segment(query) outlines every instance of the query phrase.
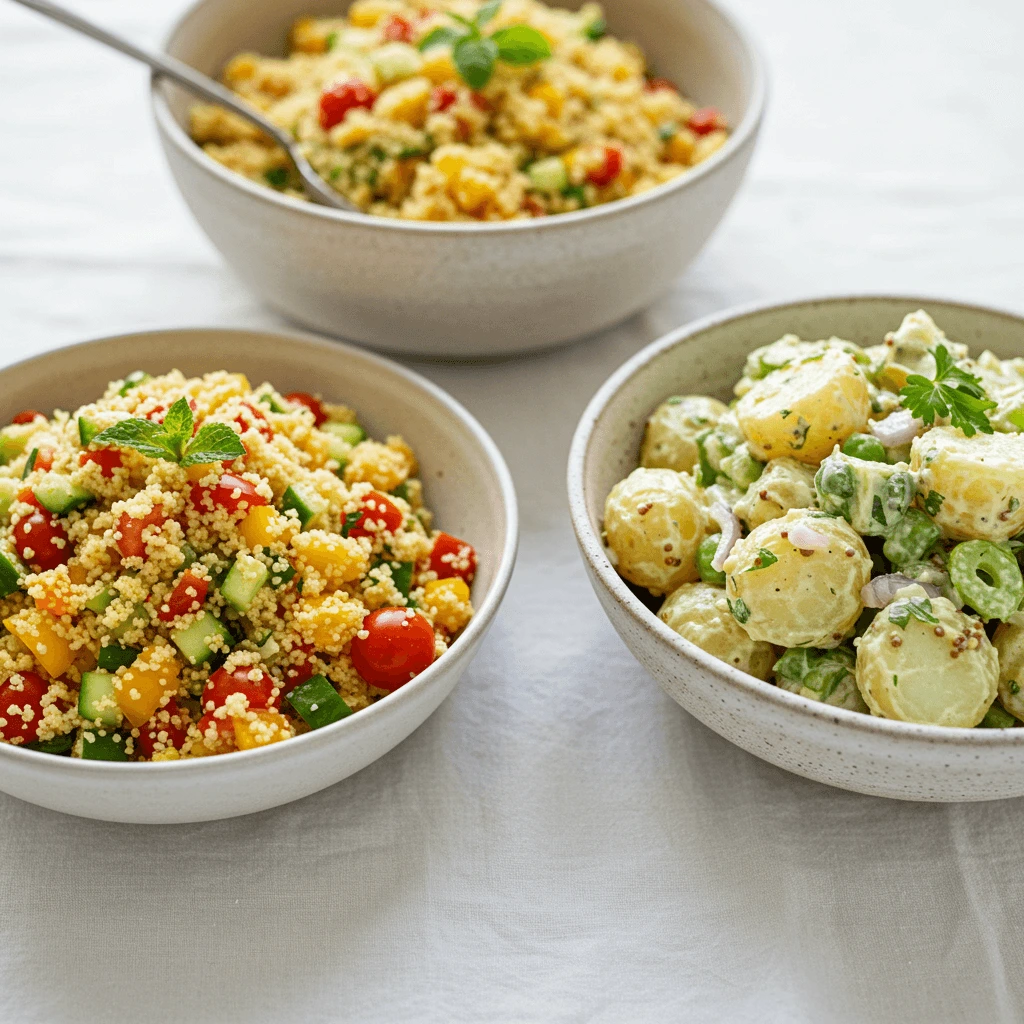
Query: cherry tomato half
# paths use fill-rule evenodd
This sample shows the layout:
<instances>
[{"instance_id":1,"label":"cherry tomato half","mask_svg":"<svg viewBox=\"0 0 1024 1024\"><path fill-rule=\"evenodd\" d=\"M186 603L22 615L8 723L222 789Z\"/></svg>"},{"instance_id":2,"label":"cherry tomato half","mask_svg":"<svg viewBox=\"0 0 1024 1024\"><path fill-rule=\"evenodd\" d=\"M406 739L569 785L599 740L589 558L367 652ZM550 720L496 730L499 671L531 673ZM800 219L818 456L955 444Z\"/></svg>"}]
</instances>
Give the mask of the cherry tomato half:
<instances>
[{"instance_id":1,"label":"cherry tomato half","mask_svg":"<svg viewBox=\"0 0 1024 1024\"><path fill-rule=\"evenodd\" d=\"M9 741L19 738L26 743L36 741L38 734L38 729L43 717L42 700L48 690L48 683L38 674L28 671L23 671L12 676L0 686L0 738ZM31 712L31 720L26 722L22 716L26 710ZM14 713L9 710L13 705L20 710Z\"/></svg>"},{"instance_id":2,"label":"cherry tomato half","mask_svg":"<svg viewBox=\"0 0 1024 1024\"><path fill-rule=\"evenodd\" d=\"M285 396L286 401L302 406L310 410L314 416L315 425L319 428L327 419L327 415L320 400L311 394L304 392L293 392Z\"/></svg>"},{"instance_id":3,"label":"cherry tomato half","mask_svg":"<svg viewBox=\"0 0 1024 1024\"><path fill-rule=\"evenodd\" d=\"M158 612L158 617L161 621L170 622L182 615L199 610L206 598L209 587L209 581L186 570L179 579L165 602L167 611L162 606Z\"/></svg>"},{"instance_id":4,"label":"cherry tomato half","mask_svg":"<svg viewBox=\"0 0 1024 1024\"><path fill-rule=\"evenodd\" d=\"M359 108L371 108L377 97L376 92L359 79L350 79L330 87L321 94L319 105L319 118L321 127L326 131L343 121L349 110Z\"/></svg>"},{"instance_id":5,"label":"cherry tomato half","mask_svg":"<svg viewBox=\"0 0 1024 1024\"><path fill-rule=\"evenodd\" d=\"M390 607L376 610L363 619L361 633L366 633L365 638L358 634L351 643L351 660L358 674L369 684L390 691L396 690L432 664L434 657L434 632L426 619L407 608Z\"/></svg>"},{"instance_id":6,"label":"cherry tomato half","mask_svg":"<svg viewBox=\"0 0 1024 1024\"><path fill-rule=\"evenodd\" d=\"M306 682L315 675L317 670L314 658L314 650L311 645L300 645L298 649L301 653L301 659L287 665L284 669L284 681L281 687L282 694L286 695L299 686Z\"/></svg>"},{"instance_id":7,"label":"cherry tomato half","mask_svg":"<svg viewBox=\"0 0 1024 1024\"><path fill-rule=\"evenodd\" d=\"M384 495L372 490L363 500L363 509L361 516L349 530L349 537L374 537L383 531L395 532L403 523L403 514L398 507Z\"/></svg>"},{"instance_id":8,"label":"cherry tomato half","mask_svg":"<svg viewBox=\"0 0 1024 1024\"><path fill-rule=\"evenodd\" d=\"M217 733L217 746L224 744L234 747L234 726L233 719L229 716L218 718L211 713L207 713L202 716L197 724L198 728L204 739L211 725L215 726Z\"/></svg>"},{"instance_id":9,"label":"cherry tomato half","mask_svg":"<svg viewBox=\"0 0 1024 1024\"><path fill-rule=\"evenodd\" d=\"M468 583L472 582L477 568L477 556L474 548L469 544L449 534L443 532L438 535L430 555L430 567L440 579L459 577Z\"/></svg>"},{"instance_id":10,"label":"cherry tomato half","mask_svg":"<svg viewBox=\"0 0 1024 1024\"><path fill-rule=\"evenodd\" d=\"M240 428L242 433L250 429L256 429L265 440L271 440L275 433L263 413L257 408L248 403L243 404L244 413L235 417L235 422Z\"/></svg>"},{"instance_id":11,"label":"cherry tomato half","mask_svg":"<svg viewBox=\"0 0 1024 1024\"><path fill-rule=\"evenodd\" d=\"M388 41L402 42L412 44L414 36L413 26L406 18L393 13L385 22L382 34L383 40Z\"/></svg>"},{"instance_id":12,"label":"cherry tomato half","mask_svg":"<svg viewBox=\"0 0 1024 1024\"><path fill-rule=\"evenodd\" d=\"M661 90L678 91L677 87L671 80L659 77L647 79L644 87L647 92L655 92Z\"/></svg>"},{"instance_id":13,"label":"cherry tomato half","mask_svg":"<svg viewBox=\"0 0 1024 1024\"><path fill-rule=\"evenodd\" d=\"M204 487L194 482L191 487L191 499L194 506L202 512L211 512L214 506L221 508L232 514L268 504L268 500L258 493L252 483L233 474L224 473L212 487Z\"/></svg>"},{"instance_id":14,"label":"cherry tomato half","mask_svg":"<svg viewBox=\"0 0 1024 1024\"><path fill-rule=\"evenodd\" d=\"M698 135L706 135L713 131L726 126L726 122L720 112L715 107L707 107L696 110L688 119L687 126Z\"/></svg>"},{"instance_id":15,"label":"cherry tomato half","mask_svg":"<svg viewBox=\"0 0 1024 1024\"><path fill-rule=\"evenodd\" d=\"M600 188L610 185L621 173L623 166L623 155L621 150L615 147L605 146L602 162L588 172L587 177L590 182Z\"/></svg>"},{"instance_id":16,"label":"cherry tomato half","mask_svg":"<svg viewBox=\"0 0 1024 1024\"><path fill-rule=\"evenodd\" d=\"M249 710L262 710L271 707L279 697L275 699L271 691L277 685L271 676L259 669L259 678L255 680L249 677L254 670L252 666L241 666L230 672L223 668L217 670L208 679L202 695L202 707L204 711L210 711L223 706L231 694L241 693L247 698Z\"/></svg>"},{"instance_id":17,"label":"cherry tomato half","mask_svg":"<svg viewBox=\"0 0 1024 1024\"><path fill-rule=\"evenodd\" d=\"M90 462L98 464L101 468L101 475L107 478L113 478L114 470L122 466L122 459L120 451L115 448L106 448L93 451L82 451L79 456L79 462L82 467Z\"/></svg>"},{"instance_id":18,"label":"cherry tomato half","mask_svg":"<svg viewBox=\"0 0 1024 1024\"><path fill-rule=\"evenodd\" d=\"M12 417L11 424L24 424L33 422L38 417L44 416L43 414L35 410L25 410Z\"/></svg>"},{"instance_id":19,"label":"cherry tomato half","mask_svg":"<svg viewBox=\"0 0 1024 1024\"><path fill-rule=\"evenodd\" d=\"M21 560L37 571L45 571L66 563L71 554L71 546L66 532L57 519L44 510L39 510L21 518L13 529L15 547Z\"/></svg>"},{"instance_id":20,"label":"cherry tomato half","mask_svg":"<svg viewBox=\"0 0 1024 1024\"><path fill-rule=\"evenodd\" d=\"M146 558L146 542L143 538L143 532L150 526L161 526L167 519L160 506L155 506L144 518L137 518L130 516L127 512L122 514L118 521L117 530L120 536L116 544L123 558L136 557Z\"/></svg>"},{"instance_id":21,"label":"cherry tomato half","mask_svg":"<svg viewBox=\"0 0 1024 1024\"><path fill-rule=\"evenodd\" d=\"M452 86L447 84L443 84L435 87L432 91L430 99L430 110L436 112L444 112L456 102L458 98L458 91Z\"/></svg>"},{"instance_id":22,"label":"cherry tomato half","mask_svg":"<svg viewBox=\"0 0 1024 1024\"><path fill-rule=\"evenodd\" d=\"M157 743L161 743L161 750L171 746L179 750L187 737L187 721L172 697L165 706L157 711L152 718L140 728L136 747L148 760L157 752ZM228 718L228 725L233 725Z\"/></svg>"}]
</instances>

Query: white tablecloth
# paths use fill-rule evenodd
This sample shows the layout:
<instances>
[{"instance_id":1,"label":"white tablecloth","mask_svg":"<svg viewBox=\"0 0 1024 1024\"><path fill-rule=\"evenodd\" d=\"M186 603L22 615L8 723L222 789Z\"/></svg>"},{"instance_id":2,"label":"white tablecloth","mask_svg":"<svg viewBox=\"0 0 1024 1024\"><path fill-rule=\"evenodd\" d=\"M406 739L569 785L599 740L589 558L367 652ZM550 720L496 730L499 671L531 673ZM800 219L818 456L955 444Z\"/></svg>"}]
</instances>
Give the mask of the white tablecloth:
<instances>
[{"instance_id":1,"label":"white tablecloth","mask_svg":"<svg viewBox=\"0 0 1024 1024\"><path fill-rule=\"evenodd\" d=\"M738 6L762 39L774 73L771 110L747 186L711 245L670 296L622 327L580 345L528 360L477 367L418 366L478 415L507 455L520 495L523 531L519 567L495 629L456 694L408 741L359 775L303 802L245 819L164 829L109 825L61 816L0 795L0 1022L59 1022L490 1021L1017 1021L1022 1018L1021 801L965 806L902 805L830 790L779 771L730 746L679 710L637 666L604 618L584 578L568 524L563 473L573 425L598 384L633 351L683 321L739 302L868 289L951 296L1023 309L1024 167L1024 7L1014 0L744 0ZM6 362L83 337L172 324L279 325L221 264L186 212L165 171L149 121L144 71L6 2L0 8L0 359ZM139 39L157 42L181 6L180 0L79 0L79 8Z\"/></svg>"}]
</instances>

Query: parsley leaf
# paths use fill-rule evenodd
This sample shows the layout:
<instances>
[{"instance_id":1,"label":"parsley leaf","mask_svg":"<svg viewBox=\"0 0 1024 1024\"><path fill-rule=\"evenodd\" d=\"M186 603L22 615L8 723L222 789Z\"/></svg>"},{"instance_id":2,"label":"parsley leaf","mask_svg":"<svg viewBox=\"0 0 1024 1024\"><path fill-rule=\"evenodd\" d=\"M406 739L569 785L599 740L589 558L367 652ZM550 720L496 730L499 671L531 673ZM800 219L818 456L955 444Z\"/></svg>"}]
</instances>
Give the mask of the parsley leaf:
<instances>
[{"instance_id":1,"label":"parsley leaf","mask_svg":"<svg viewBox=\"0 0 1024 1024\"><path fill-rule=\"evenodd\" d=\"M761 548L758 553L753 565L743 572L751 572L760 570L768 567L776 563L778 559L770 550Z\"/></svg>"},{"instance_id":2,"label":"parsley leaf","mask_svg":"<svg viewBox=\"0 0 1024 1024\"><path fill-rule=\"evenodd\" d=\"M992 434L993 430L985 411L995 408L996 403L988 399L978 377L955 365L945 346L939 344L934 351L936 370L934 381L916 373L909 376L906 385L899 392L903 406L926 424L933 424L937 416L950 418L951 424L969 437L978 432Z\"/></svg>"},{"instance_id":3,"label":"parsley leaf","mask_svg":"<svg viewBox=\"0 0 1024 1024\"><path fill-rule=\"evenodd\" d=\"M935 517L938 513L945 499L943 495L936 491L932 490L926 496L923 503L925 512L931 517Z\"/></svg>"},{"instance_id":4,"label":"parsley leaf","mask_svg":"<svg viewBox=\"0 0 1024 1024\"><path fill-rule=\"evenodd\" d=\"M749 619L750 615L750 611L743 599L737 598L734 602L727 598L727 604L735 619L741 624L745 624Z\"/></svg>"},{"instance_id":5,"label":"parsley leaf","mask_svg":"<svg viewBox=\"0 0 1024 1024\"><path fill-rule=\"evenodd\" d=\"M894 602L888 606L888 617L890 621L902 628L906 627L911 616L922 622L933 625L937 625L939 621L932 613L932 608L930 600L926 598L912 598Z\"/></svg>"}]
</instances>

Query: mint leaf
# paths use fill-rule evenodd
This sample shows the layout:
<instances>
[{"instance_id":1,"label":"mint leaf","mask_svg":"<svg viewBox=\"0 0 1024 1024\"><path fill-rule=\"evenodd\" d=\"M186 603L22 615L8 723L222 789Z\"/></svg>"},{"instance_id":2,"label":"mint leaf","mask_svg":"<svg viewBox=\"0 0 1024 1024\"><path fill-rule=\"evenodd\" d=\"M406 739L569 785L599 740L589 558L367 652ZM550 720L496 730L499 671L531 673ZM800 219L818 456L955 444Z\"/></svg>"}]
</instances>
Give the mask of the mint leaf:
<instances>
[{"instance_id":1,"label":"mint leaf","mask_svg":"<svg viewBox=\"0 0 1024 1024\"><path fill-rule=\"evenodd\" d=\"M489 0L478 11L474 20L477 27L481 27L491 21L497 13L501 6L503 0Z\"/></svg>"},{"instance_id":2,"label":"mint leaf","mask_svg":"<svg viewBox=\"0 0 1024 1024\"><path fill-rule=\"evenodd\" d=\"M193 413L186 398L182 397L173 403L166 413L162 426L170 444L179 456L192 436L194 421Z\"/></svg>"},{"instance_id":3,"label":"mint leaf","mask_svg":"<svg viewBox=\"0 0 1024 1024\"><path fill-rule=\"evenodd\" d=\"M463 37L454 47L453 58L460 75L467 84L475 91L482 89L491 79L498 54L498 47L491 39L476 37Z\"/></svg>"},{"instance_id":4,"label":"mint leaf","mask_svg":"<svg viewBox=\"0 0 1024 1024\"><path fill-rule=\"evenodd\" d=\"M229 425L222 423L208 423L203 425L187 445L180 463L183 467L194 465L203 465L240 458L245 455L246 451L238 435Z\"/></svg>"},{"instance_id":5,"label":"mint leaf","mask_svg":"<svg viewBox=\"0 0 1024 1024\"><path fill-rule=\"evenodd\" d=\"M501 60L513 66L528 66L551 56L550 44L542 33L528 25L516 24L499 30L490 37L497 48L497 53Z\"/></svg>"},{"instance_id":6,"label":"mint leaf","mask_svg":"<svg viewBox=\"0 0 1024 1024\"><path fill-rule=\"evenodd\" d=\"M475 32L476 30L476 25L472 20L460 14L450 11L449 10L448 16L459 23L464 25Z\"/></svg>"},{"instance_id":7,"label":"mint leaf","mask_svg":"<svg viewBox=\"0 0 1024 1024\"><path fill-rule=\"evenodd\" d=\"M418 49L423 53L434 47L444 45L453 45L468 35L466 31L449 27L437 27L430 32L420 41Z\"/></svg>"},{"instance_id":8,"label":"mint leaf","mask_svg":"<svg viewBox=\"0 0 1024 1024\"><path fill-rule=\"evenodd\" d=\"M130 448L150 458L178 461L178 454L168 442L168 438L163 426L144 419L130 418L119 422L95 435L92 440L94 445L104 446Z\"/></svg>"}]
</instances>

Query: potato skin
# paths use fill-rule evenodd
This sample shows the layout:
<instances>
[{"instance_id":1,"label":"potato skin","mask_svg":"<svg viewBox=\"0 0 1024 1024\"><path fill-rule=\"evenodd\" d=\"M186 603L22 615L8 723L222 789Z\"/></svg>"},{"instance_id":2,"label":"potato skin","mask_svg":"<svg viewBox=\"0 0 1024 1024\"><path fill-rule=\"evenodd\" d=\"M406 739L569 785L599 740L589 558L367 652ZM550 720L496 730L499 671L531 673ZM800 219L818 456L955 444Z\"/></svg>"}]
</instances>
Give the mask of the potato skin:
<instances>
[{"instance_id":1,"label":"potato skin","mask_svg":"<svg viewBox=\"0 0 1024 1024\"><path fill-rule=\"evenodd\" d=\"M658 614L659 618L678 634L726 664L763 680L769 679L776 658L774 648L769 644L751 639L731 614L724 592L721 588L702 582L684 584L667 597Z\"/></svg>"},{"instance_id":2,"label":"potato skin","mask_svg":"<svg viewBox=\"0 0 1024 1024\"><path fill-rule=\"evenodd\" d=\"M980 722L996 697L1000 671L998 656L979 621L960 612L945 598L930 598L931 614L939 620L937 625L911 617L903 628L889 619L890 608L882 610L857 642L857 684L873 715L900 721L971 729ZM900 591L897 597L927 597L925 590L915 585Z\"/></svg>"},{"instance_id":3,"label":"potato skin","mask_svg":"<svg viewBox=\"0 0 1024 1024\"><path fill-rule=\"evenodd\" d=\"M683 584L697 579L696 552L706 533L709 521L706 508L691 477L670 470L638 468L614 487L606 499L604 521L604 537L617 571L630 582L648 589L655 595L669 593Z\"/></svg>"},{"instance_id":4,"label":"potato skin","mask_svg":"<svg viewBox=\"0 0 1024 1024\"><path fill-rule=\"evenodd\" d=\"M687 473L698 463L699 455L696 439L697 435L716 425L727 409L723 403L707 396L674 396L661 403L648 420L641 449L640 464L642 468L665 468Z\"/></svg>"},{"instance_id":5,"label":"potato skin","mask_svg":"<svg viewBox=\"0 0 1024 1024\"><path fill-rule=\"evenodd\" d=\"M725 563L726 589L735 615L752 639L765 641L781 647L802 647L833 648L840 644L853 627L863 607L859 591L870 579L872 561L860 536L843 520L806 510L791 510L784 516L764 523L736 544ZM789 541L790 530L798 524L814 530L828 539L828 548L804 552ZM776 561L759 568L760 551L769 551Z\"/></svg>"},{"instance_id":6,"label":"potato skin","mask_svg":"<svg viewBox=\"0 0 1024 1024\"><path fill-rule=\"evenodd\" d=\"M736 406L737 419L754 455L764 461L786 455L806 464L816 465L853 433L864 430L871 410L869 385L864 373L852 355L838 348L828 348L819 355L810 357L784 369L775 371L753 385Z\"/></svg>"},{"instance_id":7,"label":"potato skin","mask_svg":"<svg viewBox=\"0 0 1024 1024\"><path fill-rule=\"evenodd\" d=\"M735 506L734 512L752 530L770 520L784 516L789 509L812 508L815 503L814 470L792 458L782 457L768 463L760 478L749 486L744 496Z\"/></svg>"}]
</instances>

